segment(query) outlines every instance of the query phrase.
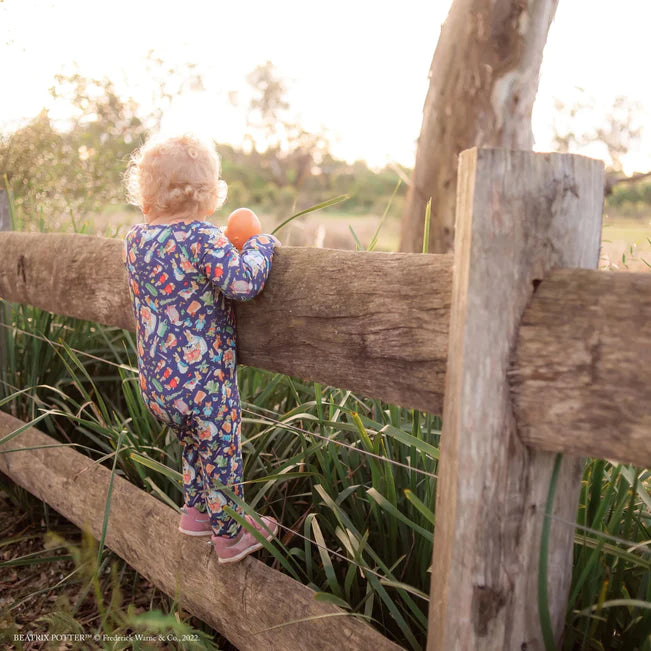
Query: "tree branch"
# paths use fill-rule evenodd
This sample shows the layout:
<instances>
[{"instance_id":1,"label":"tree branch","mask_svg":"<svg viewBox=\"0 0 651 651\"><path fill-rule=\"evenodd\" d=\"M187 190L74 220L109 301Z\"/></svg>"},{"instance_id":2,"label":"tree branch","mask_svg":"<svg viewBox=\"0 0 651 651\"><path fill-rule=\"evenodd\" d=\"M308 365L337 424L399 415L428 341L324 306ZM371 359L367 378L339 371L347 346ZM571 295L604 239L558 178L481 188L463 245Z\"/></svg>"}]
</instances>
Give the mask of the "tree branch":
<instances>
[{"instance_id":1,"label":"tree branch","mask_svg":"<svg viewBox=\"0 0 651 651\"><path fill-rule=\"evenodd\" d=\"M605 196L609 196L613 191L615 186L624 183L635 183L647 178L651 177L651 171L643 173L635 174L628 177L619 177L615 178L611 176L607 175L605 185Z\"/></svg>"}]
</instances>

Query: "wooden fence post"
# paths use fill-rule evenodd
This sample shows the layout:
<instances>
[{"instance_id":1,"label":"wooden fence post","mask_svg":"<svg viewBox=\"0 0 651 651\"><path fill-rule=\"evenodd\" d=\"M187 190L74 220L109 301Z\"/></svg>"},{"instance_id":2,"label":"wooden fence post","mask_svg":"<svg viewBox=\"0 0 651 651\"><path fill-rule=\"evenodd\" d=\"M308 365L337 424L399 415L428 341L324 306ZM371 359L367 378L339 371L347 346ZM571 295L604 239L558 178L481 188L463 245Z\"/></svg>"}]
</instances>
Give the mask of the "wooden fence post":
<instances>
[{"instance_id":1,"label":"wooden fence post","mask_svg":"<svg viewBox=\"0 0 651 651\"><path fill-rule=\"evenodd\" d=\"M597 267L599 253L603 191L603 164L580 156L472 148L460 154L454 270L447 372L445 390L430 604L428 649L536 650L544 648L537 601L538 562L541 528L555 455L526 447L520 440L514 417L507 375L522 313L537 283L551 267ZM552 520L548 580L552 628L557 641L562 632L571 573L574 528ZM553 514L567 521L575 522L582 466L580 459L563 457Z\"/></svg>"},{"instance_id":2,"label":"wooden fence post","mask_svg":"<svg viewBox=\"0 0 651 651\"><path fill-rule=\"evenodd\" d=\"M6 328L2 327L2 324L7 324L7 310L5 302L0 302L0 379L5 379L6 371L6 355L5 346L7 339L7 332ZM0 189L0 232L11 230L11 222L9 198L7 191ZM3 385L0 389L0 395L3 395L8 388Z\"/></svg>"}]
</instances>

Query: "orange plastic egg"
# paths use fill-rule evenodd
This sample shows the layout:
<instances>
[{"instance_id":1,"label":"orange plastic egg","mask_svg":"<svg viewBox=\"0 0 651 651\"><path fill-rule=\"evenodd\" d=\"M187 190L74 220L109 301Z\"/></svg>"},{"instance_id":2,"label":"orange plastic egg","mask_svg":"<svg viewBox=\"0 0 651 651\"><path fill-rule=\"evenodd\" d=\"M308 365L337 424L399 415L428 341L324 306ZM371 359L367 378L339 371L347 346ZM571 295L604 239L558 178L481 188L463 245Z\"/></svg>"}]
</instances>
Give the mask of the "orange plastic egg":
<instances>
[{"instance_id":1,"label":"orange plastic egg","mask_svg":"<svg viewBox=\"0 0 651 651\"><path fill-rule=\"evenodd\" d=\"M224 233L233 245L240 250L248 239L253 236L261 233L261 224L254 212L247 208L238 208L229 215L226 227Z\"/></svg>"}]
</instances>

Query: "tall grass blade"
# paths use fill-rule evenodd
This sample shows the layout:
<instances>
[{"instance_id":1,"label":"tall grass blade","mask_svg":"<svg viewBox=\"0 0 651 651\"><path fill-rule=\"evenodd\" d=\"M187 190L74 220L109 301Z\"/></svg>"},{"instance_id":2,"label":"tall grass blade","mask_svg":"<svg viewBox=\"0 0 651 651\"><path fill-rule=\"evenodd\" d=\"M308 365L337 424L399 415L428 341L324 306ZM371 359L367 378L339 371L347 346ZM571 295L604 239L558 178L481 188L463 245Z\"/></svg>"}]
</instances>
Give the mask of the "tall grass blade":
<instances>
[{"instance_id":1,"label":"tall grass blade","mask_svg":"<svg viewBox=\"0 0 651 651\"><path fill-rule=\"evenodd\" d=\"M351 233L356 245L356 250L359 251L363 250L363 247L359 239L352 226L353 225L349 225L348 227Z\"/></svg>"},{"instance_id":2,"label":"tall grass blade","mask_svg":"<svg viewBox=\"0 0 651 651\"><path fill-rule=\"evenodd\" d=\"M97 567L101 564L109 518L110 513L111 501L114 483L114 479L125 430L121 430L119 435L112 467L108 488L104 512L101 534L99 544L97 559Z\"/></svg>"},{"instance_id":3,"label":"tall grass blade","mask_svg":"<svg viewBox=\"0 0 651 651\"><path fill-rule=\"evenodd\" d=\"M149 468L169 478L176 484L181 485L182 483L182 474L179 472L153 459L138 453L133 452L128 456L137 463Z\"/></svg>"},{"instance_id":4,"label":"tall grass blade","mask_svg":"<svg viewBox=\"0 0 651 651\"><path fill-rule=\"evenodd\" d=\"M380 583L385 586L403 590L425 601L425 602L429 602L430 600L429 596L425 593L419 590L408 584L402 582L387 580L389 579L381 579Z\"/></svg>"},{"instance_id":5,"label":"tall grass blade","mask_svg":"<svg viewBox=\"0 0 651 651\"><path fill-rule=\"evenodd\" d=\"M651 602L634 599L616 599L612 600L608 600L591 606L581 611L581 614L588 615L593 613L593 612L608 608L620 607L635 608L640 608L644 610L651 610Z\"/></svg>"},{"instance_id":6,"label":"tall grass blade","mask_svg":"<svg viewBox=\"0 0 651 651\"><path fill-rule=\"evenodd\" d=\"M9 441L18 436L31 427L32 427L46 418L50 415L50 412L46 412L15 430L9 434L0 439L0 445L2 445Z\"/></svg>"},{"instance_id":7,"label":"tall grass blade","mask_svg":"<svg viewBox=\"0 0 651 651\"><path fill-rule=\"evenodd\" d=\"M430 222L431 220L431 197L426 204L424 225L423 246L422 253L428 253L429 245Z\"/></svg>"},{"instance_id":8,"label":"tall grass blade","mask_svg":"<svg viewBox=\"0 0 651 651\"><path fill-rule=\"evenodd\" d=\"M440 456L440 449L414 436L395 426L388 424L379 431L395 439L404 445L412 447L425 454L435 460L439 460Z\"/></svg>"},{"instance_id":9,"label":"tall grass blade","mask_svg":"<svg viewBox=\"0 0 651 651\"><path fill-rule=\"evenodd\" d=\"M404 489L404 494L407 500L415 506L415 507L427 520L429 522L434 526L435 524L435 515L434 511L425 504L409 489Z\"/></svg>"},{"instance_id":10,"label":"tall grass blade","mask_svg":"<svg viewBox=\"0 0 651 651\"><path fill-rule=\"evenodd\" d=\"M350 194L343 194L315 205L309 208L296 213L284 221L272 230L271 234L274 235L292 221L297 218L316 211L327 208L345 201L350 198Z\"/></svg>"},{"instance_id":11,"label":"tall grass blade","mask_svg":"<svg viewBox=\"0 0 651 651\"><path fill-rule=\"evenodd\" d=\"M429 542L433 542L433 536L432 532L428 531L407 518L397 507L392 504L372 486L366 492L376 503L390 515L406 524L411 529L420 535Z\"/></svg>"},{"instance_id":12,"label":"tall grass blade","mask_svg":"<svg viewBox=\"0 0 651 651\"><path fill-rule=\"evenodd\" d=\"M380 231L385 221L388 214L393 201L402 182L400 178L399 178L394 189L389 201L386 206L382 216L367 248L368 251L373 251L376 247Z\"/></svg>"},{"instance_id":13,"label":"tall grass blade","mask_svg":"<svg viewBox=\"0 0 651 651\"><path fill-rule=\"evenodd\" d=\"M319 526L317 518L313 518L311 522L312 530L317 545L317 549L322 561L323 567L325 571L329 587L334 595L341 598L343 594L340 586L337 580L336 573L332 564L320 526Z\"/></svg>"}]
</instances>

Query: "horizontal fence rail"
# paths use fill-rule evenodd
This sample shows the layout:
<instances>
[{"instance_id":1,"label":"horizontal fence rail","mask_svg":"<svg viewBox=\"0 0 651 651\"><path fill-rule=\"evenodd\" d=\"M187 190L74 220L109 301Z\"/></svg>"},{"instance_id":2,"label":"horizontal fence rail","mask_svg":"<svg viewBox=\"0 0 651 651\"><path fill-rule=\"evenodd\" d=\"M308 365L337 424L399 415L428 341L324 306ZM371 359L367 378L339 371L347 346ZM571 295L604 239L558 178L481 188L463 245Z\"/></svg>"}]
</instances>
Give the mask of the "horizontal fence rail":
<instances>
[{"instance_id":1,"label":"horizontal fence rail","mask_svg":"<svg viewBox=\"0 0 651 651\"><path fill-rule=\"evenodd\" d=\"M442 408L451 292L452 256L308 249L284 247L275 252L272 273L263 293L248 303L237 303L239 362L343 388L404 406L440 414ZM12 302L28 304L56 313L132 330L135 324L129 297L126 273L122 261L122 241L75 234L8 233L0 233L0 296Z\"/></svg>"},{"instance_id":2,"label":"horizontal fence rail","mask_svg":"<svg viewBox=\"0 0 651 651\"><path fill-rule=\"evenodd\" d=\"M547 275L536 291L520 325L513 367L510 376L514 408L520 436L530 446L550 451L595 456L651 468L651 274L612 272L589 270L554 270Z\"/></svg>"},{"instance_id":3,"label":"horizontal fence rail","mask_svg":"<svg viewBox=\"0 0 651 651\"><path fill-rule=\"evenodd\" d=\"M397 650L401 648L361 620L332 605L315 600L315 594L310 588L250 557L235 565L219 565L206 539L186 536L176 531L179 515L172 509L119 476L114 476L106 544L130 565L165 593L180 600L178 605L220 631L241 650L277 649L286 651L321 649ZM29 428L0 446L0 471L52 507L80 528L88 527L95 538L100 539L111 473L108 469L84 455L33 428ZM0 439L24 426L23 422L0 411Z\"/></svg>"},{"instance_id":4,"label":"horizontal fence rail","mask_svg":"<svg viewBox=\"0 0 651 651\"><path fill-rule=\"evenodd\" d=\"M353 252L285 247L275 253L273 272L263 293L249 303L237 303L240 362L333 385L408 407L440 414L444 389L451 290L452 256ZM510 375L519 432L525 442L535 448L601 457L651 466L651 419L648 408L651 396L651 365L647 362L651 332L651 278L650 274L567 269L550 271L541 282L524 313ZM122 259L122 241L82 235L0 232L0 297L61 314L133 330L135 326Z\"/></svg>"}]
</instances>

